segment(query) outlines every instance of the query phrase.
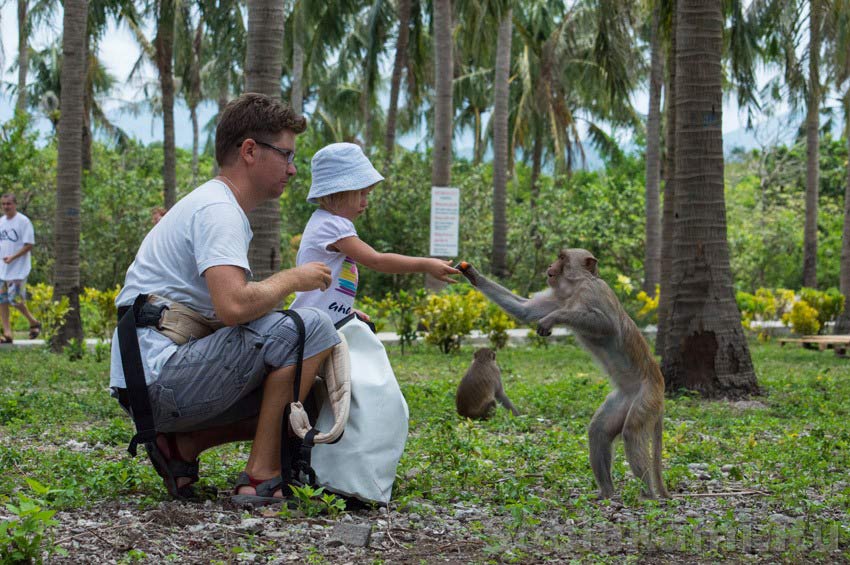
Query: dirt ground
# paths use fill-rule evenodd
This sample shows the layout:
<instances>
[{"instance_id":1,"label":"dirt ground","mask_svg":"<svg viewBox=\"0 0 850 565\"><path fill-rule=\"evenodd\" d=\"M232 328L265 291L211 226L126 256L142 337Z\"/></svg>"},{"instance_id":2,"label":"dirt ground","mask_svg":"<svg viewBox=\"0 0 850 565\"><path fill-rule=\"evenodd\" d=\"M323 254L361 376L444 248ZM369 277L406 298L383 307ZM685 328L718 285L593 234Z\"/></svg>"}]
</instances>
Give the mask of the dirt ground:
<instances>
[{"instance_id":1,"label":"dirt ground","mask_svg":"<svg viewBox=\"0 0 850 565\"><path fill-rule=\"evenodd\" d=\"M505 563L637 562L644 563L756 563L847 562L846 549L839 547L837 532L820 532L794 526L806 524L806 517L777 513L762 502L757 492L742 491L731 502L738 527L733 531L721 531L710 524L720 524L729 511L729 502L719 503L716 497L689 497L676 523L659 528L646 527L649 518L644 510L627 508L613 500L600 503L595 518L578 522L558 516L534 516L539 522L526 529L512 527L509 515L489 516L485 509L459 504L439 509L426 500L415 504L416 512L377 508L350 511L334 519L300 517L296 511L290 518L281 518L275 509L236 508L225 494L202 503L168 501L146 510L133 501L56 514L60 524L54 531L54 543L68 552L66 556L51 555L50 563L126 563L130 562L229 563Z\"/></svg>"}]
</instances>

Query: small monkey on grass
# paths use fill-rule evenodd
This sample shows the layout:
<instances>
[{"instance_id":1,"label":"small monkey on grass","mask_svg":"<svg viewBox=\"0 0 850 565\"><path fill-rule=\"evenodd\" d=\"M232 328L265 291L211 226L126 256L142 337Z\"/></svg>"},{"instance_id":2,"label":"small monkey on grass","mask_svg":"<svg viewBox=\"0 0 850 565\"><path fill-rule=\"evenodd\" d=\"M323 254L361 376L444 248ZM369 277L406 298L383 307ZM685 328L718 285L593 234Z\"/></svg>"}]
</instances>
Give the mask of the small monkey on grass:
<instances>
[{"instance_id":1,"label":"small monkey on grass","mask_svg":"<svg viewBox=\"0 0 850 565\"><path fill-rule=\"evenodd\" d=\"M555 325L562 324L572 330L580 344L588 350L608 374L615 389L597 410L589 426L590 463L602 498L610 498L614 492L611 471L613 441L622 434L627 459L634 475L645 483L645 496L670 497L663 483L661 458L664 396L663 377L647 343L610 288L598 275L596 258L588 251L581 249L564 249L547 271L549 289L526 300L483 276L467 263L461 263L459 268L470 282L492 301L521 322L538 322L537 334L548 336ZM652 441L651 455L649 447L650 437Z\"/></svg>"},{"instance_id":2,"label":"small monkey on grass","mask_svg":"<svg viewBox=\"0 0 850 565\"><path fill-rule=\"evenodd\" d=\"M456 395L456 410L461 416L473 419L486 419L490 417L496 406L497 400L517 417L519 413L505 393L502 385L500 369L495 360L495 352L489 348L480 348L474 352L473 362L459 384Z\"/></svg>"}]
</instances>

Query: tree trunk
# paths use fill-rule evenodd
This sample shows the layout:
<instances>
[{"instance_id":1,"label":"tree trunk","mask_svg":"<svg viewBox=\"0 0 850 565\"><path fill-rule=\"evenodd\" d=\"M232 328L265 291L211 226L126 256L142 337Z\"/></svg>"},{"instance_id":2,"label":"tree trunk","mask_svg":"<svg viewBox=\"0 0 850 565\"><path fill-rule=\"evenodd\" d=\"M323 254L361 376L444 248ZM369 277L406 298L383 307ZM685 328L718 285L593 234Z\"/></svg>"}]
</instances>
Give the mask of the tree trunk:
<instances>
[{"instance_id":1,"label":"tree trunk","mask_svg":"<svg viewBox=\"0 0 850 565\"><path fill-rule=\"evenodd\" d=\"M398 0L398 11L399 25L395 56L391 81L390 99L386 122L385 144L385 169L392 162L395 145L397 115L402 73L407 63L407 51L409 39L409 28L411 13L411 0Z\"/></svg>"},{"instance_id":2,"label":"tree trunk","mask_svg":"<svg viewBox=\"0 0 850 565\"><path fill-rule=\"evenodd\" d=\"M248 0L248 27L245 71L246 91L260 93L279 99L281 95L282 56L285 18L283 1L275 0ZM254 236L249 249L249 261L255 280L262 280L279 270L281 261L280 248L280 209L278 200L272 200L263 203L248 215Z\"/></svg>"},{"instance_id":3,"label":"tree trunk","mask_svg":"<svg viewBox=\"0 0 850 565\"><path fill-rule=\"evenodd\" d=\"M660 279L660 291L655 349L656 354L663 355L665 349L671 298L672 245L675 217L674 213L676 198L675 180L676 164L676 143L675 136L676 126L676 22L677 0L672 1L672 11L671 43L667 58L667 86L665 96L665 113L666 119L665 142L665 180L662 219Z\"/></svg>"},{"instance_id":4,"label":"tree trunk","mask_svg":"<svg viewBox=\"0 0 850 565\"><path fill-rule=\"evenodd\" d=\"M483 158L483 153L482 146L483 148L482 131L482 123L481 112L478 107L473 108L474 116L474 125L473 156L473 165L479 165Z\"/></svg>"},{"instance_id":5,"label":"tree trunk","mask_svg":"<svg viewBox=\"0 0 850 565\"><path fill-rule=\"evenodd\" d=\"M51 345L54 350L60 350L72 339L83 339L83 335L79 304L80 282L80 231L81 181L82 173L80 140L82 135L85 80L85 38L87 30L87 0L65 0L63 20L63 62L61 72L61 115L58 128L57 184L54 244L55 255L54 272L54 301L67 297L72 308L66 316L62 327L55 335Z\"/></svg>"},{"instance_id":6,"label":"tree trunk","mask_svg":"<svg viewBox=\"0 0 850 565\"><path fill-rule=\"evenodd\" d=\"M92 128L91 130L92 98L94 89L90 66L93 62L90 47L90 34L86 31L84 43L84 99L81 164L83 171L90 171L92 167Z\"/></svg>"},{"instance_id":7,"label":"tree trunk","mask_svg":"<svg viewBox=\"0 0 850 565\"><path fill-rule=\"evenodd\" d=\"M539 187L538 183L541 171L543 144L542 136L539 132L535 133L532 156L532 170L530 182L530 187L531 233L531 237L535 250L535 258L537 258L539 251L543 246L543 238L540 232L538 212L537 204L539 199ZM535 266L537 265L535 260Z\"/></svg>"},{"instance_id":8,"label":"tree trunk","mask_svg":"<svg viewBox=\"0 0 850 565\"><path fill-rule=\"evenodd\" d=\"M843 311L839 316L834 330L835 334L850 334L850 160L847 164L847 175L845 188L844 218L840 264L839 284L841 292L845 298L845 306ZM850 153L850 99L850 91L845 96L845 135L849 155Z\"/></svg>"},{"instance_id":9,"label":"tree trunk","mask_svg":"<svg viewBox=\"0 0 850 565\"><path fill-rule=\"evenodd\" d=\"M304 60L304 28L305 24L303 16L303 1L302 2L296 2L292 16L296 18L295 23L292 27L293 33L293 50L292 77L290 99L290 104L292 108L296 113L301 114L303 110L303 82Z\"/></svg>"},{"instance_id":10,"label":"tree trunk","mask_svg":"<svg viewBox=\"0 0 850 565\"><path fill-rule=\"evenodd\" d=\"M199 175L199 128L197 108L202 98L200 69L202 57L203 29L203 22L199 21L195 31L195 34L192 45L192 53L190 75L190 93L188 97L193 136L192 159L192 186L194 187L197 183Z\"/></svg>"},{"instance_id":11,"label":"tree trunk","mask_svg":"<svg viewBox=\"0 0 850 565\"><path fill-rule=\"evenodd\" d=\"M660 153L660 107L663 67L659 34L659 7L655 6L650 37L651 61L648 116L647 121L646 181L645 189L646 225L645 253L643 290L650 295L654 295L656 286L660 280L661 244L661 225L659 199Z\"/></svg>"},{"instance_id":12,"label":"tree trunk","mask_svg":"<svg viewBox=\"0 0 850 565\"><path fill-rule=\"evenodd\" d=\"M163 146L164 158L163 165L164 203L166 208L171 208L176 201L176 168L174 114L174 106L175 90L173 76L173 56L175 25L175 3L169 0L160 0L158 7L157 29L154 44L156 55L156 62L161 90L163 119Z\"/></svg>"},{"instance_id":13,"label":"tree trunk","mask_svg":"<svg viewBox=\"0 0 850 565\"><path fill-rule=\"evenodd\" d=\"M218 110L216 116L216 125L217 125L224 110L229 100L229 89L227 79L225 79L220 82L217 100L217 104ZM213 168L213 176L218 175L220 169L218 163L214 159Z\"/></svg>"},{"instance_id":14,"label":"tree trunk","mask_svg":"<svg viewBox=\"0 0 850 565\"><path fill-rule=\"evenodd\" d=\"M707 397L741 397L759 391L734 294L728 250L724 196L724 171L722 133L722 71L723 17L721 0L679 0L677 9L676 44L676 198L669 324L662 366L668 391L683 388L697 391Z\"/></svg>"},{"instance_id":15,"label":"tree trunk","mask_svg":"<svg viewBox=\"0 0 850 565\"><path fill-rule=\"evenodd\" d=\"M21 112L26 112L27 99L26 84L29 57L28 46L28 0L18 0L17 5L18 41L18 73L17 90L16 111Z\"/></svg>"},{"instance_id":16,"label":"tree trunk","mask_svg":"<svg viewBox=\"0 0 850 565\"><path fill-rule=\"evenodd\" d=\"M494 141L493 176L493 244L491 264L492 273L499 278L507 275L507 235L506 200L508 141L508 113L512 28L512 10L508 9L503 15L498 32L496 54L494 88L493 137Z\"/></svg>"},{"instance_id":17,"label":"tree trunk","mask_svg":"<svg viewBox=\"0 0 850 565\"><path fill-rule=\"evenodd\" d=\"M805 200L806 209L805 214L803 267L803 286L817 288L817 237L819 174L819 123L820 89L819 77L821 9L820 0L810 0L810 11L809 75L806 126L807 162L807 176Z\"/></svg>"},{"instance_id":18,"label":"tree trunk","mask_svg":"<svg viewBox=\"0 0 850 565\"><path fill-rule=\"evenodd\" d=\"M435 97L435 125L433 155L432 185L445 187L451 184L453 110L452 94L453 72L452 11L452 0L434 0L434 39Z\"/></svg>"}]
</instances>

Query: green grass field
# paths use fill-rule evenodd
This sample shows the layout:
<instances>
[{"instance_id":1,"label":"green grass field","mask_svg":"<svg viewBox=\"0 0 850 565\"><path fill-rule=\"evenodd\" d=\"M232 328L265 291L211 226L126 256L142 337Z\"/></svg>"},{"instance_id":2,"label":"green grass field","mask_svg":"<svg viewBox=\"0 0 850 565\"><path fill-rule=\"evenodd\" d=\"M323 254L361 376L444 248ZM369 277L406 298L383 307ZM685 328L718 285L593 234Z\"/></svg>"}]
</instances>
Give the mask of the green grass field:
<instances>
[{"instance_id":1,"label":"green grass field","mask_svg":"<svg viewBox=\"0 0 850 565\"><path fill-rule=\"evenodd\" d=\"M664 441L665 480L674 499L662 503L640 499L640 485L629 473L620 445L615 456L614 477L619 500L598 503L587 457L586 426L610 387L588 355L573 345L554 344L545 349L511 348L497 354L507 392L523 415L515 419L504 409L486 423L463 420L454 413L454 391L470 360L473 349L465 346L458 355L445 355L421 344L405 355L391 348L390 358L410 407L410 436L398 472L394 509L419 514L461 507L483 508L493 520L472 521L467 526L489 554L516 561L554 551L590 559L609 559L612 552L598 549L619 543L622 556L688 555L702 559L739 558L755 553L794 562L799 556L827 561L850 559L850 361L827 353L752 343L751 350L764 395L748 403L707 401L684 394L667 398ZM45 497L52 508L69 511L112 500L131 500L142 509L152 507L168 496L145 457L128 458L125 448L133 426L107 394L108 363L90 354L75 362L42 350L18 349L0 351L0 503L16 500L19 492L29 492L25 479L34 479L52 490ZM210 451L202 457L202 483L224 490L243 465L248 445L241 444Z\"/></svg>"}]
</instances>

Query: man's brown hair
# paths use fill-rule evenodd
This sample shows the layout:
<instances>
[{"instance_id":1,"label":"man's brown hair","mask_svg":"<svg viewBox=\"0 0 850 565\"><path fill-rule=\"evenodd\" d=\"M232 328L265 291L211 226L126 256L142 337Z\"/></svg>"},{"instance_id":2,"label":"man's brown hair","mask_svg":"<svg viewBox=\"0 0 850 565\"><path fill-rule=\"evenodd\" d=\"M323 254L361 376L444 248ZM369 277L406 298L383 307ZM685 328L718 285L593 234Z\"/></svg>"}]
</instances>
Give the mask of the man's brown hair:
<instances>
[{"instance_id":1,"label":"man's brown hair","mask_svg":"<svg viewBox=\"0 0 850 565\"><path fill-rule=\"evenodd\" d=\"M304 133L307 125L306 118L296 113L280 101L266 95L257 93L246 93L229 102L223 111L216 129L215 146L215 156L219 166L229 165L242 141L249 138L266 142L284 130L290 130L296 134Z\"/></svg>"}]
</instances>

